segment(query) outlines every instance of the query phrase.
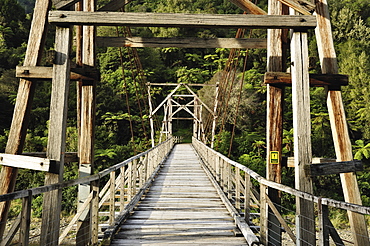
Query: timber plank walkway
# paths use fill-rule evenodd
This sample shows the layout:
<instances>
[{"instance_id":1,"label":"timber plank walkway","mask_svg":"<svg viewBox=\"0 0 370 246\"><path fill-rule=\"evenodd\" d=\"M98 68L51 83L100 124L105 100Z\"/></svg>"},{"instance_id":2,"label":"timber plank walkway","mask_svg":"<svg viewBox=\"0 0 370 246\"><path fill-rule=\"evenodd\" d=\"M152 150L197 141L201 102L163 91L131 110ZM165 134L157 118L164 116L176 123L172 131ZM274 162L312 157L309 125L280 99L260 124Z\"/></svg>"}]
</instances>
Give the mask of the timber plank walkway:
<instances>
[{"instance_id":1,"label":"timber plank walkway","mask_svg":"<svg viewBox=\"0 0 370 246\"><path fill-rule=\"evenodd\" d=\"M149 191L142 200L134 212L120 228L119 232L114 236L111 245L210 245L248 245L243 237L235 237L233 230L235 227L233 220L201 166L200 161L191 145L189 144L177 144L165 163Z\"/></svg>"}]
</instances>

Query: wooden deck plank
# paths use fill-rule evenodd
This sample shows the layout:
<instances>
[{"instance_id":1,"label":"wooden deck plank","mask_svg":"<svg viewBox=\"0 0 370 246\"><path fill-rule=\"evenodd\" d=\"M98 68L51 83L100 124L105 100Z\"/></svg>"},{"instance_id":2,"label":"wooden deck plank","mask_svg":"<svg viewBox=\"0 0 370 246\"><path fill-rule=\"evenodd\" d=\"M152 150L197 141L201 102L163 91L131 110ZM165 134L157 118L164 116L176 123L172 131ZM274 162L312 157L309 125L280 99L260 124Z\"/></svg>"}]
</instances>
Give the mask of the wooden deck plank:
<instances>
[{"instance_id":1,"label":"wooden deck plank","mask_svg":"<svg viewBox=\"0 0 370 246\"><path fill-rule=\"evenodd\" d=\"M201 245L219 244L226 245L248 245L243 237L235 237L233 231L235 225L233 220L202 168L199 160L191 146L187 144L176 145L173 152L169 157L157 178L148 192L133 213L121 227L119 231L112 240L112 245Z\"/></svg>"}]
</instances>

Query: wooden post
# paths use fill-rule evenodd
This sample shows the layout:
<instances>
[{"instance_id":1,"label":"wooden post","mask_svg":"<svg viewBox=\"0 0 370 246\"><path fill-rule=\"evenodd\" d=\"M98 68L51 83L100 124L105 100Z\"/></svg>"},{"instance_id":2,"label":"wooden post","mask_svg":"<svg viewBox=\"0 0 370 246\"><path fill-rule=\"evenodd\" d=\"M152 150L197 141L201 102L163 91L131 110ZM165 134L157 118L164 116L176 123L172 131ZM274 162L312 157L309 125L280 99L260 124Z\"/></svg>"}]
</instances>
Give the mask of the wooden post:
<instances>
[{"instance_id":1,"label":"wooden post","mask_svg":"<svg viewBox=\"0 0 370 246\"><path fill-rule=\"evenodd\" d=\"M95 113L96 103L96 81L91 81L81 80L78 84L79 93L77 94L80 98L77 100L79 104L77 106L80 119L78 127L79 129L79 146L78 150L79 162L79 178L93 174L94 164L93 165L94 157ZM82 57L82 66L95 67L95 26L83 26L82 31ZM91 234L89 212L87 209L81 216L78 222L78 228L76 239L76 245L88 245L90 240L90 232ZM89 183L78 185L78 206L81 206L85 201L91 190ZM95 11L95 1L83 1L83 10L92 12Z\"/></svg>"},{"instance_id":2,"label":"wooden post","mask_svg":"<svg viewBox=\"0 0 370 246\"><path fill-rule=\"evenodd\" d=\"M347 123L340 89L329 87L327 101L328 109L333 137L337 161L349 161L353 160L352 148L348 131ZM327 74L338 74L338 66L332 36L330 20L330 17L326 0L319 0L316 5L316 9L318 25L316 29L316 34L319 53L321 63L322 73ZM370 245L366 223L363 215L349 211L348 215L351 228L354 239L355 245L362 246ZM362 205L361 197L355 173L343 173L340 174L345 201L347 202Z\"/></svg>"},{"instance_id":3,"label":"wooden post","mask_svg":"<svg viewBox=\"0 0 370 246\"><path fill-rule=\"evenodd\" d=\"M94 180L91 184L93 195L93 197L91 203L91 245L98 245L98 239L99 219L99 180L95 181Z\"/></svg>"},{"instance_id":4,"label":"wooden post","mask_svg":"<svg viewBox=\"0 0 370 246\"><path fill-rule=\"evenodd\" d=\"M32 198L32 191L29 190L28 193L29 193L27 197L23 198L22 205L22 213L20 229L20 245L29 245L29 236L31 220L31 216Z\"/></svg>"},{"instance_id":5,"label":"wooden post","mask_svg":"<svg viewBox=\"0 0 370 246\"><path fill-rule=\"evenodd\" d=\"M168 133L166 135L166 140L170 137L171 137L173 132L171 131L173 130L172 127L172 118L173 110L172 99L172 95L168 101Z\"/></svg>"},{"instance_id":6,"label":"wooden post","mask_svg":"<svg viewBox=\"0 0 370 246\"><path fill-rule=\"evenodd\" d=\"M241 186L241 182L240 178L241 178L240 174L240 170L237 166L235 169L235 208L240 212L241 207L240 204L240 200Z\"/></svg>"},{"instance_id":7,"label":"wooden post","mask_svg":"<svg viewBox=\"0 0 370 246\"><path fill-rule=\"evenodd\" d=\"M268 245L267 238L267 231L268 220L267 208L266 189L267 189L266 185L260 184L260 239L262 244L264 245Z\"/></svg>"},{"instance_id":8,"label":"wooden post","mask_svg":"<svg viewBox=\"0 0 370 246\"><path fill-rule=\"evenodd\" d=\"M250 176L249 174L245 172L244 175L245 175L244 179L245 184L244 197L244 219L245 221L249 226L250 222L250 201L251 183Z\"/></svg>"},{"instance_id":9,"label":"wooden post","mask_svg":"<svg viewBox=\"0 0 370 246\"><path fill-rule=\"evenodd\" d=\"M11 154L21 154L26 136L28 125L36 83L28 80L21 79L19 83L18 93L14 110L13 119L11 125L6 148L4 153ZM50 0L37 0L35 5L27 49L24 62L24 66L38 66L41 60L47 27L47 21L48 11L50 7ZM1 168L0 181L0 194L13 193L18 172L18 168L4 166ZM0 205L0 238L2 237L5 229L10 202L2 202Z\"/></svg>"},{"instance_id":10,"label":"wooden post","mask_svg":"<svg viewBox=\"0 0 370 246\"><path fill-rule=\"evenodd\" d=\"M198 105L199 105L197 98L194 98L194 110L193 108L194 116L195 116L193 122L193 137L199 140L200 140L199 137L198 126L199 128L198 124L199 114L199 109Z\"/></svg>"},{"instance_id":11,"label":"wooden post","mask_svg":"<svg viewBox=\"0 0 370 246\"><path fill-rule=\"evenodd\" d=\"M69 27L62 27L56 26L55 48L56 54L54 67L53 70L52 89L50 111L50 120L48 141L47 156L48 159L56 160L59 164L59 174L45 173L45 185L61 182L63 178L66 129L68 98L70 79L70 57L72 33L72 29ZM41 234L40 245L58 245L60 218L62 195L62 190L57 190L44 194Z\"/></svg>"},{"instance_id":12,"label":"wooden post","mask_svg":"<svg viewBox=\"0 0 370 246\"><path fill-rule=\"evenodd\" d=\"M307 171L307 167L312 163L311 137L310 105L308 63L308 48L307 33L294 31L292 36L291 47L292 67L291 65L292 77L293 119L294 137L295 169L295 188L299 190L312 194L313 193L312 180L310 175ZM315 245L315 230L314 205L312 201L305 200L301 198L296 199L297 208L296 206L297 245Z\"/></svg>"},{"instance_id":13,"label":"wooden post","mask_svg":"<svg viewBox=\"0 0 370 246\"><path fill-rule=\"evenodd\" d=\"M114 225L115 219L115 173L114 171L110 173L110 187L109 191L110 195L109 202L110 206L109 204L109 224L110 226Z\"/></svg>"},{"instance_id":14,"label":"wooden post","mask_svg":"<svg viewBox=\"0 0 370 246\"><path fill-rule=\"evenodd\" d=\"M215 89L215 98L213 112L214 113L213 118L212 125L211 142L211 146L212 150L214 148L215 134L216 129L217 115L218 104L219 90L219 84L217 81Z\"/></svg>"},{"instance_id":15,"label":"wooden post","mask_svg":"<svg viewBox=\"0 0 370 246\"><path fill-rule=\"evenodd\" d=\"M125 206L125 166L124 166L120 168L120 178L119 182L120 192L120 211L124 211L123 210Z\"/></svg>"},{"instance_id":16,"label":"wooden post","mask_svg":"<svg viewBox=\"0 0 370 246\"><path fill-rule=\"evenodd\" d=\"M266 178L281 184L282 152L283 120L283 112L284 90L283 86L279 87L271 85L267 85L267 149ZM268 29L267 46L267 72L283 72L283 36L285 32L280 29ZM281 245L281 228L280 223L269 207L267 206L261 206L262 208L266 207L270 211L261 211L261 213L266 213L268 219L266 240L268 245ZM268 15L283 15L283 7L280 1L276 0L268 0ZM280 198L279 193L276 189L268 188L268 195L273 203L280 204Z\"/></svg>"},{"instance_id":17,"label":"wooden post","mask_svg":"<svg viewBox=\"0 0 370 246\"><path fill-rule=\"evenodd\" d=\"M323 205L321 199L319 199L318 204L318 208L319 228L319 245L324 246L329 246L329 231L328 226L329 214L329 210L327 205Z\"/></svg>"},{"instance_id":18,"label":"wooden post","mask_svg":"<svg viewBox=\"0 0 370 246\"><path fill-rule=\"evenodd\" d=\"M127 188L128 190L127 201L130 202L133 196L132 189L133 170L133 165L132 160L130 163L129 161L128 168L128 175L127 179L128 181ZM150 173L151 175L151 172Z\"/></svg>"},{"instance_id":19,"label":"wooden post","mask_svg":"<svg viewBox=\"0 0 370 246\"><path fill-rule=\"evenodd\" d=\"M149 83L147 87L148 95L149 112L149 116L151 131L151 143L153 148L155 145L154 134L155 134L153 118L153 112L152 114L153 108L151 100L151 87Z\"/></svg>"}]
</instances>

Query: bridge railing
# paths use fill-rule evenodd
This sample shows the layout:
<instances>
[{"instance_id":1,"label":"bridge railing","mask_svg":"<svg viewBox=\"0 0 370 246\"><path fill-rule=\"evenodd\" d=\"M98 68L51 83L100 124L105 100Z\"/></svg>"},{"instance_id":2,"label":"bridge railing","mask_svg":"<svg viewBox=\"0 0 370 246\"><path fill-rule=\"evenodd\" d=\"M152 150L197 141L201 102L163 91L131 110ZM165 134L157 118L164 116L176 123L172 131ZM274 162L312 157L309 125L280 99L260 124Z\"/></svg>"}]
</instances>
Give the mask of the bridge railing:
<instances>
[{"instance_id":1,"label":"bridge railing","mask_svg":"<svg viewBox=\"0 0 370 246\"><path fill-rule=\"evenodd\" d=\"M86 242L90 245L95 245L103 240L108 238L116 231L119 224L133 209L135 205L148 187L159 169L161 163L165 160L175 144L179 140L176 138L170 138L154 147L144 152L112 166L94 175L89 176L56 184L19 191L0 196L0 202L9 201L22 200L19 215L8 220L7 232L0 242L0 246L18 243L22 245L37 244L43 241L45 235L41 235L40 224L35 224L37 219L33 218L31 208L32 201L35 197L47 192L63 189L81 184L90 184L91 191L84 203L77 208L77 211L72 218L67 221L62 217L60 223L59 240L52 242L46 242L45 245L59 245L65 243L69 245L74 245L79 243L75 241ZM84 217L88 210L91 217L87 224L89 225L87 232L76 239L76 231L79 226L77 222L87 220ZM102 181L107 183L101 186Z\"/></svg>"},{"instance_id":2,"label":"bridge railing","mask_svg":"<svg viewBox=\"0 0 370 246\"><path fill-rule=\"evenodd\" d=\"M244 217L245 222L256 232L259 232L261 242L265 244L268 231L267 224L272 222L267 220L268 213L272 213L278 220L282 229L288 236L282 239L296 244L300 239L298 235L294 233L294 229L299 232L298 224L294 223L298 218L293 206L286 206L279 204L273 203L269 197L267 191L268 187L278 190L280 194L290 198L290 203L295 204L295 198L300 198L311 201L315 203L315 228L308 232L314 234L317 241L317 245L328 245L333 242L336 245L353 245L356 237L362 237L367 234L359 235L347 230L338 231L329 218L329 212L334 210L338 211L345 210L364 215L370 215L370 207L362 206L328 198L318 197L266 179L245 166L232 160L217 152L198 140L193 138L192 144L203 162L230 202L238 213L238 217ZM305 243L302 245L311 245ZM257 188L259 185L259 193ZM279 243L273 242L279 245Z\"/></svg>"}]
</instances>

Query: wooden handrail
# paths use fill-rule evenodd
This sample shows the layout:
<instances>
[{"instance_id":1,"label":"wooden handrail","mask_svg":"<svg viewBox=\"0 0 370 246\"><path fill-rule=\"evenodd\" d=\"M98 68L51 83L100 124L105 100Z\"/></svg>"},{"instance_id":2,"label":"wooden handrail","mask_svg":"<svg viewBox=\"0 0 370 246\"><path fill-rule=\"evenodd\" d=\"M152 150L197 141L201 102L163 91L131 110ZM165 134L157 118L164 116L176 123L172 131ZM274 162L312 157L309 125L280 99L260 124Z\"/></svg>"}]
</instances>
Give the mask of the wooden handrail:
<instances>
[{"instance_id":1,"label":"wooden handrail","mask_svg":"<svg viewBox=\"0 0 370 246\"><path fill-rule=\"evenodd\" d=\"M219 156L220 158L229 164L242 170L250 175L254 179L260 183L267 186L290 194L300 198L312 201L316 203L320 200L323 205L331 206L331 207L343 209L362 214L370 215L370 207L363 206L359 205L336 200L328 198L324 198L318 197L308 193L300 191L288 186L268 180L264 178L257 173L243 165L228 158L220 153L215 151L198 140L193 137L193 144L196 150L198 151L197 145L202 145L203 148L207 149L207 151L211 151L213 155ZM198 152L203 159L205 156Z\"/></svg>"}]
</instances>

